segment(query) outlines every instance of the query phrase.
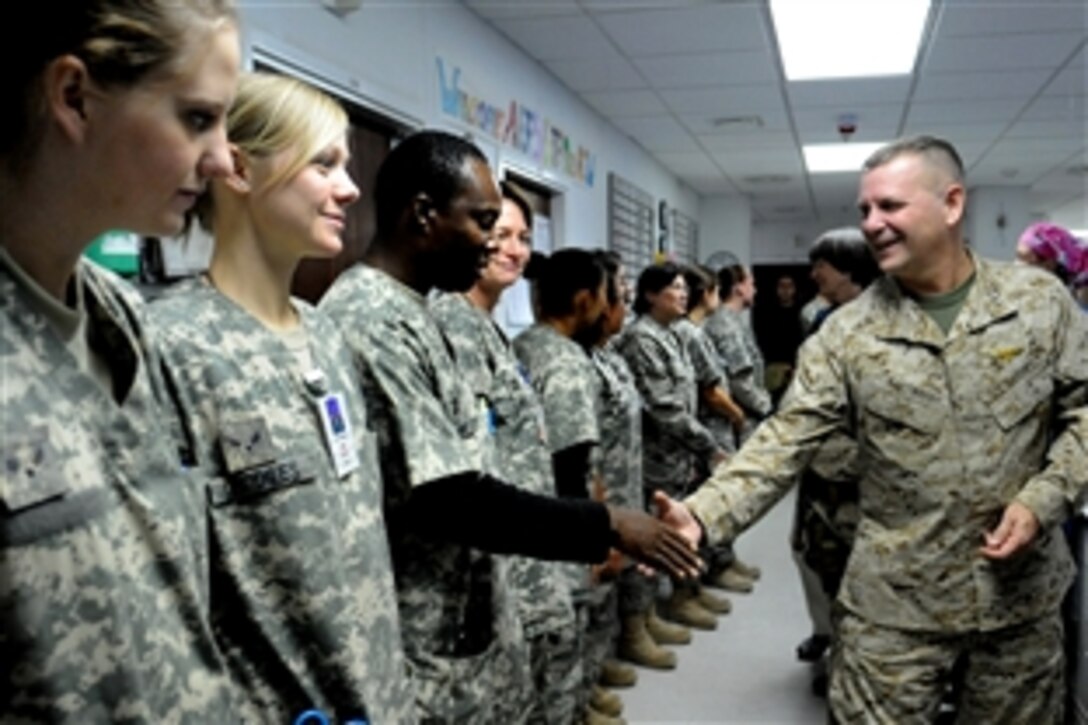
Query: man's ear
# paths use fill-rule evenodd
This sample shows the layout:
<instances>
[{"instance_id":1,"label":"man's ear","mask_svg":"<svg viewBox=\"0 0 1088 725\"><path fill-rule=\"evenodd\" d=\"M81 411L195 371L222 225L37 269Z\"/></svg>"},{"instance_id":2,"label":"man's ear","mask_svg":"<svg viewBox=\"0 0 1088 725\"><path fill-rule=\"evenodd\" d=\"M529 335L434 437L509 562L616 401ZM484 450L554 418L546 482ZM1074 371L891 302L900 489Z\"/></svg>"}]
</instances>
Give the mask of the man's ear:
<instances>
[{"instance_id":1,"label":"man's ear","mask_svg":"<svg viewBox=\"0 0 1088 725\"><path fill-rule=\"evenodd\" d=\"M415 231L420 234L426 236L432 231L437 212L436 206L428 194L424 192L419 192L414 197L411 204L411 221Z\"/></svg>"},{"instance_id":2,"label":"man's ear","mask_svg":"<svg viewBox=\"0 0 1088 725\"><path fill-rule=\"evenodd\" d=\"M75 143L81 143L87 134L90 102L93 90L91 78L84 62L75 55L68 54L56 58L48 64L43 75L43 86L44 104L48 115L57 124L68 139Z\"/></svg>"},{"instance_id":3,"label":"man's ear","mask_svg":"<svg viewBox=\"0 0 1088 725\"><path fill-rule=\"evenodd\" d=\"M250 180L251 176L251 172L248 159L244 153L234 144L230 144L230 153L232 164L232 171L226 176L224 180L228 187L237 193L242 194L246 194L250 192L251 188Z\"/></svg>"},{"instance_id":4,"label":"man's ear","mask_svg":"<svg viewBox=\"0 0 1088 725\"><path fill-rule=\"evenodd\" d=\"M966 192L963 186L957 183L953 183L946 189L944 201L946 209L946 221L951 227L962 221L964 215L966 202Z\"/></svg>"}]
</instances>

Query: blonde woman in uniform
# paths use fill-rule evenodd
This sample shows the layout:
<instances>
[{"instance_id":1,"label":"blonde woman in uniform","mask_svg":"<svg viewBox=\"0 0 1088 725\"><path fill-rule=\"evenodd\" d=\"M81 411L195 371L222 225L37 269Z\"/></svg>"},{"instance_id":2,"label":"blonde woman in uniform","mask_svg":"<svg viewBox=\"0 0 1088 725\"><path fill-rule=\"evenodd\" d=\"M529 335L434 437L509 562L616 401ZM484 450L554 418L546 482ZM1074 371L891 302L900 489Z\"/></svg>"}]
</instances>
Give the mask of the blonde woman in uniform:
<instances>
[{"instance_id":1,"label":"blonde woman in uniform","mask_svg":"<svg viewBox=\"0 0 1088 725\"><path fill-rule=\"evenodd\" d=\"M334 325L311 306L289 295L294 270L303 258L330 258L341 251L347 209L360 194L348 174L347 115L335 101L302 83L279 75L244 75L228 118L231 172L212 184L198 207L201 222L214 234L215 248L207 274L178 286L150 309L160 331L164 363L176 390L183 439L192 462L206 477L207 516L212 539L210 607L214 633L228 660L231 677L252 720L287 722L313 709L336 721L413 722L412 698L407 682L383 511L378 462L350 355Z\"/></svg>"}]
</instances>

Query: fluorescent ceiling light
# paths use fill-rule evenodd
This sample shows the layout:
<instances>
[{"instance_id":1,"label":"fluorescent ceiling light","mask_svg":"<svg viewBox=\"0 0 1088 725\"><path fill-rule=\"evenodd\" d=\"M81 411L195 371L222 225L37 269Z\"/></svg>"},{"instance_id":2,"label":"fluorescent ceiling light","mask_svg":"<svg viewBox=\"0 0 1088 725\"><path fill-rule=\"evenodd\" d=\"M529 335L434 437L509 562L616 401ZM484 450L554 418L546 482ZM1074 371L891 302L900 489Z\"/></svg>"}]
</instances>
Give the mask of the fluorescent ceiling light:
<instances>
[{"instance_id":1,"label":"fluorescent ceiling light","mask_svg":"<svg viewBox=\"0 0 1088 725\"><path fill-rule=\"evenodd\" d=\"M769 0L786 77L788 81L911 74L913 68L931 0Z\"/></svg>"},{"instance_id":2,"label":"fluorescent ceiling light","mask_svg":"<svg viewBox=\"0 0 1088 725\"><path fill-rule=\"evenodd\" d=\"M802 146L807 170L811 173L825 173L851 171L858 172L867 158L878 149L884 146L889 142L878 142L874 143L846 143L812 144Z\"/></svg>"}]
</instances>

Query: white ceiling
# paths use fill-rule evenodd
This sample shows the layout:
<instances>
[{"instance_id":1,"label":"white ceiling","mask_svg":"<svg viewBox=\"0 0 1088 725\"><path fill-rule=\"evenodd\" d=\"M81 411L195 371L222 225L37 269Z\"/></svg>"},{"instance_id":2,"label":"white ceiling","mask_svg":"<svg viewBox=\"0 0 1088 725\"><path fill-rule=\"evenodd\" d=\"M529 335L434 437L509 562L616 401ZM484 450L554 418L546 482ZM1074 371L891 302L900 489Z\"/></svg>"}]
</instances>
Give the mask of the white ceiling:
<instances>
[{"instance_id":1,"label":"white ceiling","mask_svg":"<svg viewBox=\"0 0 1088 725\"><path fill-rule=\"evenodd\" d=\"M858 117L854 141L882 141L909 134L926 133L946 137L962 152L971 185L1029 186L1032 212L1044 214L1073 205L1088 206L1088 50L1088 0L935 0L913 76L850 80L787 82L784 78L766 0L465 0L466 4L557 77L584 101L701 194L745 195L751 199L755 221L822 221L853 213L856 174L808 175L800 149L801 144L838 141L837 120L845 112ZM873 32L894 32L894 28L873 28Z\"/></svg>"}]
</instances>

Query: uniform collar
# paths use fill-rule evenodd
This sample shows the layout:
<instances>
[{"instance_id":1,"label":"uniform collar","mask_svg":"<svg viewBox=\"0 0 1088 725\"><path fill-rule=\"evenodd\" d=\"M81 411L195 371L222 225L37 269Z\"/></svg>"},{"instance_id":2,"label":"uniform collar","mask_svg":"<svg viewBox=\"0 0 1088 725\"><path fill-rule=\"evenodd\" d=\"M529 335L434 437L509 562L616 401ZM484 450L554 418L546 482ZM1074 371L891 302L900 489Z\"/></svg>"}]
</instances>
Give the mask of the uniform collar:
<instances>
[{"instance_id":1,"label":"uniform collar","mask_svg":"<svg viewBox=\"0 0 1088 725\"><path fill-rule=\"evenodd\" d=\"M1017 314L1017 309L1002 293L997 281L993 264L968 250L975 270L975 281L947 337L914 299L905 294L897 283L887 275L874 283L873 294L876 300L872 322L874 334L880 338L903 341L940 348L956 338L985 328L996 322Z\"/></svg>"}]
</instances>

